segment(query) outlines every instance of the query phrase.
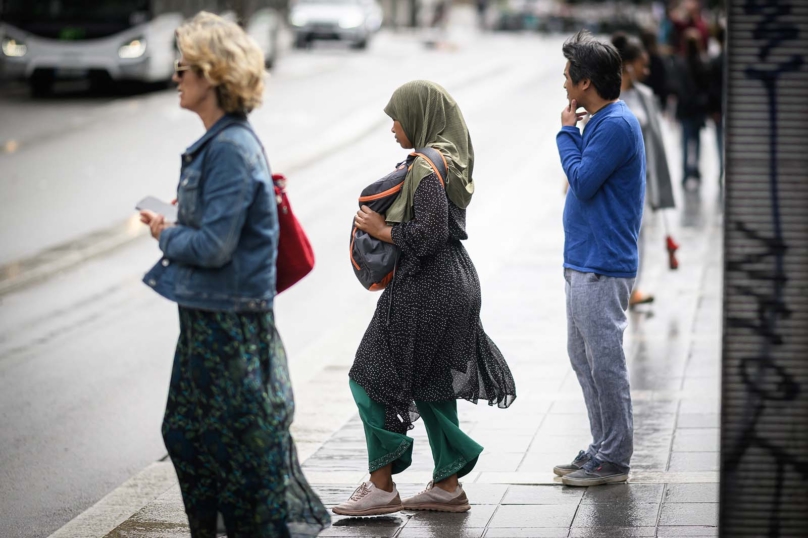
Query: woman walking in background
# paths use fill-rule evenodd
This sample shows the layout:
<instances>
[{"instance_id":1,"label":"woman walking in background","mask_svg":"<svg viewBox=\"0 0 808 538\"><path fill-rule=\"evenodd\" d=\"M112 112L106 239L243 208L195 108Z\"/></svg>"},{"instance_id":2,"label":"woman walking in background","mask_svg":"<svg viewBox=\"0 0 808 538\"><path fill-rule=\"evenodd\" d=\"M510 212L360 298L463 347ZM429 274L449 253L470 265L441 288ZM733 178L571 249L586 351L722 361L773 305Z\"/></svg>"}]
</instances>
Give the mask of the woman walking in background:
<instances>
[{"instance_id":1,"label":"woman walking in background","mask_svg":"<svg viewBox=\"0 0 808 538\"><path fill-rule=\"evenodd\" d=\"M684 35L684 56L677 58L678 77L676 116L682 128L683 185L690 190L696 190L701 182L700 159L700 139L701 131L705 126L708 106L709 69L702 57L702 37L700 32L694 28L689 28Z\"/></svg>"},{"instance_id":2,"label":"woman walking in background","mask_svg":"<svg viewBox=\"0 0 808 538\"><path fill-rule=\"evenodd\" d=\"M620 54L623 67L620 98L624 101L639 122L642 130L646 154L646 205L653 211L675 207L670 174L662 136L660 117L656 99L652 90L641 82L646 77L648 70L649 58L640 41L620 32L613 36L611 41ZM630 306L654 302L654 296L641 291L639 285L643 268L643 255L646 247L644 225L640 229L640 237L638 242L640 259L639 270L629 302Z\"/></svg>"},{"instance_id":3,"label":"woman walking in background","mask_svg":"<svg viewBox=\"0 0 808 538\"><path fill-rule=\"evenodd\" d=\"M181 107L198 114L207 132L184 152L178 192L178 223L173 224L151 211L142 211L141 220L148 225L164 256L143 280L161 295L179 304L180 329L162 431L165 444L177 472L192 538L215 538L218 514L222 515L229 538L269 538L317 535L329 522L328 514L303 477L289 431L294 407L285 351L275 326L273 310L279 229L276 202L268 163L246 117L263 100L264 58L259 48L236 24L204 11L175 32L181 56L175 74Z\"/></svg>"},{"instance_id":4,"label":"woman walking in background","mask_svg":"<svg viewBox=\"0 0 808 538\"><path fill-rule=\"evenodd\" d=\"M360 486L346 502L334 508L334 513L353 516L392 513L401 509L461 512L471 508L458 479L472 471L483 449L459 428L456 399L489 400L489 404L507 408L515 398L515 384L501 352L485 333L480 320L481 294L477 273L461 241L466 239L466 209L474 192L473 173L474 154L469 133L458 105L441 86L427 81L414 81L397 88L385 110L393 121L392 133L404 149L431 147L440 152L449 166L445 185L422 158L416 159L404 182L401 193L384 217L364 206L355 217L356 227L378 239L399 246L401 253L394 279L381 295L373 318L358 349L350 375L350 386L364 425L368 452L370 480ZM434 459L433 479L423 492L402 502L391 477L411 465L413 440L405 434L420 415L424 421Z\"/></svg>"}]
</instances>

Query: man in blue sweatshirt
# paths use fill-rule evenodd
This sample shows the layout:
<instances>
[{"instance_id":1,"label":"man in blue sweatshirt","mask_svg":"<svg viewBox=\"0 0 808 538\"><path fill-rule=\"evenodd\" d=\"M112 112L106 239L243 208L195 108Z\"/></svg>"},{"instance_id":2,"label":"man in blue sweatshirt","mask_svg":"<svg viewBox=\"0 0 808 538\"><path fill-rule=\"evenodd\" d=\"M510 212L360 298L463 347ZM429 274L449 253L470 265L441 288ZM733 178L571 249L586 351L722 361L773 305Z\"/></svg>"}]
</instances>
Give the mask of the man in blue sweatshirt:
<instances>
[{"instance_id":1,"label":"man in blue sweatshirt","mask_svg":"<svg viewBox=\"0 0 808 538\"><path fill-rule=\"evenodd\" d=\"M627 325L626 310L638 267L638 239L645 193L645 151L639 122L619 98L622 68L619 54L612 45L598 42L583 30L565 42L563 52L568 61L564 73L569 104L562 112L562 127L556 138L562 164L569 182L563 218L565 236L564 257L568 334L568 353L582 389L588 413L593 442L569 464L556 466L554 471L567 486L587 486L627 481L633 449L633 421L629 379L623 347L623 333ZM587 113L592 114L582 136L576 124ZM580 106L587 112L577 112Z\"/></svg>"}]
</instances>

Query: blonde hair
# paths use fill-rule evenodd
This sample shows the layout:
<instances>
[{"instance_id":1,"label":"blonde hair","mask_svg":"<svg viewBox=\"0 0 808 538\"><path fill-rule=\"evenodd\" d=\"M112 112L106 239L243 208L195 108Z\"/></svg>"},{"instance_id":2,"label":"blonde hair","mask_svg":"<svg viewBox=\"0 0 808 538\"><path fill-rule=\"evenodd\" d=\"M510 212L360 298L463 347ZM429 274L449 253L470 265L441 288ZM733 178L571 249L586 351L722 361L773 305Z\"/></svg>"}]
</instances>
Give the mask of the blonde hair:
<instances>
[{"instance_id":1,"label":"blonde hair","mask_svg":"<svg viewBox=\"0 0 808 538\"><path fill-rule=\"evenodd\" d=\"M215 86L219 106L227 113L248 113L262 104L265 74L263 53L255 41L239 26L216 15L202 11L190 20L181 25L176 31L177 44L185 63L191 66Z\"/></svg>"}]
</instances>

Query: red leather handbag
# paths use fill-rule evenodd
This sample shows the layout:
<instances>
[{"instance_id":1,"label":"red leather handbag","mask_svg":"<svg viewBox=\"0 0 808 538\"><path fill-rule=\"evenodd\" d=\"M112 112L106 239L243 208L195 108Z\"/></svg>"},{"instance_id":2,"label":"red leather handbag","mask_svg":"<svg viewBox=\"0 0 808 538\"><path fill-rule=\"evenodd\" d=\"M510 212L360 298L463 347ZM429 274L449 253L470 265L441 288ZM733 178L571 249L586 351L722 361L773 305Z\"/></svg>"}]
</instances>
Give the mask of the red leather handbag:
<instances>
[{"instance_id":1,"label":"red leather handbag","mask_svg":"<svg viewBox=\"0 0 808 538\"><path fill-rule=\"evenodd\" d=\"M277 273L276 293L281 293L296 283L308 274L314 268L314 253L310 243L303 229L293 212L286 191L286 178L281 174L273 174L272 178L277 202L279 226L280 230L276 265Z\"/></svg>"}]
</instances>

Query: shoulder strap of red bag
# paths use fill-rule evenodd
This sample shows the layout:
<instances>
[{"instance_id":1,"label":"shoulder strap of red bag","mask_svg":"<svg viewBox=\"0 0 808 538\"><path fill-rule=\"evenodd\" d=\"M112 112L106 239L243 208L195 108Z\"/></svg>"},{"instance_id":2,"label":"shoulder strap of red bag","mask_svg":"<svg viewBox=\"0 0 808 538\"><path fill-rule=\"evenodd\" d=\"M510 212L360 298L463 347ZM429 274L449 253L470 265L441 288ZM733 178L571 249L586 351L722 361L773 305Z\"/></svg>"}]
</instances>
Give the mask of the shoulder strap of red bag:
<instances>
[{"instance_id":1,"label":"shoulder strap of red bag","mask_svg":"<svg viewBox=\"0 0 808 538\"><path fill-rule=\"evenodd\" d=\"M257 135L250 126L246 125L242 123L235 123L228 127L236 127L241 128L247 131L255 140L258 144L261 149L265 162L268 171L273 180L276 179L272 173L268 158L264 147Z\"/></svg>"}]
</instances>

